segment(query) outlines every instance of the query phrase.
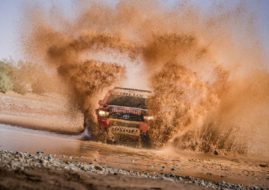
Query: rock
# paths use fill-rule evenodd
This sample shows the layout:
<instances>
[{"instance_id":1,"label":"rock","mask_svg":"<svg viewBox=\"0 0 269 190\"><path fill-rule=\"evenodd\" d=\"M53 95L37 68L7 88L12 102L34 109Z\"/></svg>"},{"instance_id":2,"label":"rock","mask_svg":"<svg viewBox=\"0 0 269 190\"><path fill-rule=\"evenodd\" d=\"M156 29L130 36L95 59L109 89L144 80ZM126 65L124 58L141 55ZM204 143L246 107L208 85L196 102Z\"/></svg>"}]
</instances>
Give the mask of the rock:
<instances>
[{"instance_id":1,"label":"rock","mask_svg":"<svg viewBox=\"0 0 269 190\"><path fill-rule=\"evenodd\" d=\"M41 164L43 164L44 160L40 159L37 161Z\"/></svg>"},{"instance_id":2,"label":"rock","mask_svg":"<svg viewBox=\"0 0 269 190\"><path fill-rule=\"evenodd\" d=\"M200 185L205 186L206 186L206 184L204 180L201 180L200 183Z\"/></svg>"},{"instance_id":3,"label":"rock","mask_svg":"<svg viewBox=\"0 0 269 190\"><path fill-rule=\"evenodd\" d=\"M95 165L94 168L96 170L102 171L103 169L101 166Z\"/></svg>"},{"instance_id":4,"label":"rock","mask_svg":"<svg viewBox=\"0 0 269 190\"><path fill-rule=\"evenodd\" d=\"M52 161L53 159L54 158L50 155L48 155L47 159L48 157L48 161Z\"/></svg>"},{"instance_id":5,"label":"rock","mask_svg":"<svg viewBox=\"0 0 269 190\"><path fill-rule=\"evenodd\" d=\"M37 151L36 154L41 155L39 154L44 154L44 152L42 151Z\"/></svg>"}]
</instances>

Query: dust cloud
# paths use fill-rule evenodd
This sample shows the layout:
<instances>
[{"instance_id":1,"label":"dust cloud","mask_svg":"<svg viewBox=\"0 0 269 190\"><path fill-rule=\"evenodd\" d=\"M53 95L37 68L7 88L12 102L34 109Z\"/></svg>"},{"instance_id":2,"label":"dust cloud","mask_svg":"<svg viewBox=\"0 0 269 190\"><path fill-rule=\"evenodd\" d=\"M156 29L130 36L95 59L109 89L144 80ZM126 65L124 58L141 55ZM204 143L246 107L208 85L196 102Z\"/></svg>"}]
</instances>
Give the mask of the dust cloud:
<instances>
[{"instance_id":1,"label":"dust cloud","mask_svg":"<svg viewBox=\"0 0 269 190\"><path fill-rule=\"evenodd\" d=\"M268 145L269 99L269 93L268 89L269 77L263 50L255 25L255 17L243 2L232 8L226 8L224 4L220 4L210 13L205 13L196 7L185 1L179 2L172 7L165 7L161 1L120 1L114 5L108 5L99 1L86 2L81 0L78 5L78 16L71 21L65 20L57 14L53 14L53 18L39 11L38 15L34 9L31 19L26 21L31 27L27 28L28 34L25 44L26 53L34 58L43 59L45 63L56 69L61 77L65 79L65 84L71 87L75 101L83 111L93 108L99 96L114 85L133 84L125 81L136 80L134 76L130 76L126 70L132 62L134 66L144 68L139 74L148 80L134 86L143 88L147 86L153 91L153 95L149 100L149 112L154 115L156 119L151 125L151 137L156 147L171 146L176 148L207 152L233 152L254 154L263 152ZM88 60L82 55L89 51L92 55L102 51L109 52L119 56L126 55L130 61L126 64L114 63L108 55L106 60Z\"/></svg>"}]
</instances>

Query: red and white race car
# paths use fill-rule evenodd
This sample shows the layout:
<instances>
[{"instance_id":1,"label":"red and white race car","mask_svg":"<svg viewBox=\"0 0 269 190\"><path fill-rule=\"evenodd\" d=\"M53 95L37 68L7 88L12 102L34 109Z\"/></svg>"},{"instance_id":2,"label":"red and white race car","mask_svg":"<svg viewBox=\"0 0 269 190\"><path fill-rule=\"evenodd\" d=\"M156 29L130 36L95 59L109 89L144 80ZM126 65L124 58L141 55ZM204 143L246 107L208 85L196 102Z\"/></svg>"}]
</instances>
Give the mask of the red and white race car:
<instances>
[{"instance_id":1,"label":"red and white race car","mask_svg":"<svg viewBox=\"0 0 269 190\"><path fill-rule=\"evenodd\" d=\"M147 101L148 98L151 94L151 92L147 90L143 90L126 88L115 87L114 89L110 90L107 94L104 99L99 101L99 107L96 111L98 121L99 129L105 137L105 141L116 142L125 141L125 143L133 139L138 141L139 146L147 147L150 146L149 129L150 129L149 122L151 120L153 120L153 116L148 116Z\"/></svg>"}]
</instances>

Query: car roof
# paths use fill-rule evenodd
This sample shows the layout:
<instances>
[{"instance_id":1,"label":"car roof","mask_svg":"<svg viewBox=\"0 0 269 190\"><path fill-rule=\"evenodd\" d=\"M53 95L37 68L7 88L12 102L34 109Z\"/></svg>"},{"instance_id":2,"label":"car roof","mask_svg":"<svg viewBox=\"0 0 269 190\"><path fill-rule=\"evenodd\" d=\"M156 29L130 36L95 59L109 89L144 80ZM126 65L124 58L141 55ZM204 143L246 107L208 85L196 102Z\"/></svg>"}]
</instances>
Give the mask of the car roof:
<instances>
[{"instance_id":1,"label":"car roof","mask_svg":"<svg viewBox=\"0 0 269 190\"><path fill-rule=\"evenodd\" d=\"M123 90L130 91L135 91L142 92L151 93L151 91L147 90L138 89L130 88L116 87L115 86L113 90L120 90L125 91Z\"/></svg>"},{"instance_id":2,"label":"car roof","mask_svg":"<svg viewBox=\"0 0 269 190\"><path fill-rule=\"evenodd\" d=\"M151 95L151 91L147 90L136 89L130 88L115 87L111 92L113 94L121 95L126 96L133 96L147 98Z\"/></svg>"}]
</instances>

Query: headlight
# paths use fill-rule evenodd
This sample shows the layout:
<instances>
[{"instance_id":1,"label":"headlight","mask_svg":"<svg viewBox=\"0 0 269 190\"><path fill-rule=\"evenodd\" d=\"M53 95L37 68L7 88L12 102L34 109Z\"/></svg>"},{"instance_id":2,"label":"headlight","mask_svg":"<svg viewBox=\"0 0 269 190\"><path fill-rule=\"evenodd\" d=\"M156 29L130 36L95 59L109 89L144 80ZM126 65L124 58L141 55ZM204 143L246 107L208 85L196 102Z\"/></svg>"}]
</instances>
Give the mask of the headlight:
<instances>
[{"instance_id":1,"label":"headlight","mask_svg":"<svg viewBox=\"0 0 269 190\"><path fill-rule=\"evenodd\" d=\"M109 112L103 111L104 110L99 110L98 113L99 116L104 117L109 115Z\"/></svg>"},{"instance_id":2,"label":"headlight","mask_svg":"<svg viewBox=\"0 0 269 190\"><path fill-rule=\"evenodd\" d=\"M144 120L149 121L154 120L154 116L144 116Z\"/></svg>"}]
</instances>

